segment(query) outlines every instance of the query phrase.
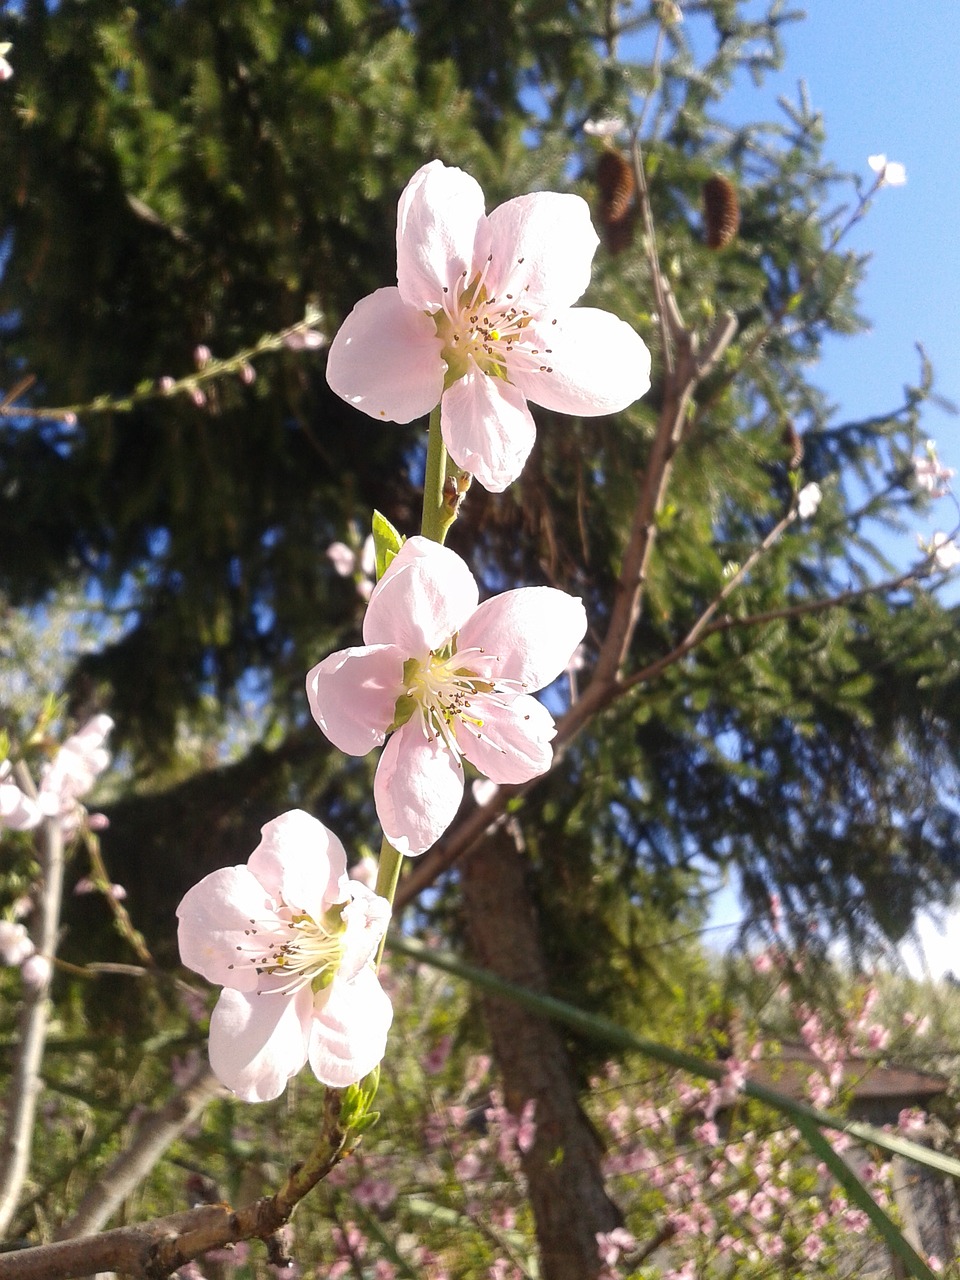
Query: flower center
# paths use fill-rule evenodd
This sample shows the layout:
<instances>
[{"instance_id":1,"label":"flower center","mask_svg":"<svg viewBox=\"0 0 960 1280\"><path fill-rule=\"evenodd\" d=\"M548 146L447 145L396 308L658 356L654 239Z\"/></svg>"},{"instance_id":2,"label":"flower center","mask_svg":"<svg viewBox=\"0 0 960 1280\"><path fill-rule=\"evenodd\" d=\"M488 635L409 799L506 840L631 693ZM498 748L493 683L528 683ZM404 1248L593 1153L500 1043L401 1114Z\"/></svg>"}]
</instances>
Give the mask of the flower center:
<instances>
[{"instance_id":1,"label":"flower center","mask_svg":"<svg viewBox=\"0 0 960 1280\"><path fill-rule=\"evenodd\" d=\"M443 343L442 356L448 366L445 385L450 386L468 372L472 363L487 375L509 380L509 369L520 366L553 372L543 359L551 353L533 348L526 331L534 315L510 293L501 298L488 295L484 281L491 259L455 299L445 297L443 307L432 316Z\"/></svg>"},{"instance_id":2,"label":"flower center","mask_svg":"<svg viewBox=\"0 0 960 1280\"><path fill-rule=\"evenodd\" d=\"M491 682L463 664L470 651L457 652L455 638L444 648L431 652L424 661L412 657L404 665L404 679L405 691L397 701L392 729L396 729L416 716L428 741L439 737L457 758L462 752L455 733L458 724L465 726L476 737L483 737L484 720L479 702L510 693L502 681Z\"/></svg>"},{"instance_id":3,"label":"flower center","mask_svg":"<svg viewBox=\"0 0 960 1280\"><path fill-rule=\"evenodd\" d=\"M262 931L263 947L249 950L245 955L254 965L259 973L284 979L280 986L269 985L265 994L291 994L309 983L315 992L327 988L336 976L344 955L346 924L341 915L348 903L336 903L326 910L319 921L305 913L289 914L284 932L277 932L275 923ZM255 920L250 920L251 928L247 931L253 942L261 933Z\"/></svg>"}]
</instances>

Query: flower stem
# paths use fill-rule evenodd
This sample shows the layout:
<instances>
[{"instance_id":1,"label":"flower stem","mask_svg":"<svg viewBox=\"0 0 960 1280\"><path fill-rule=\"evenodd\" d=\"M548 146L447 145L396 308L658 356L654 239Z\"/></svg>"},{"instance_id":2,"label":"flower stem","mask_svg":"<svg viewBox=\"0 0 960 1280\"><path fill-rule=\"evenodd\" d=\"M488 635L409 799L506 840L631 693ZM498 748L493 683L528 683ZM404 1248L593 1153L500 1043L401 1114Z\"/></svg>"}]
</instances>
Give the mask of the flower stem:
<instances>
[{"instance_id":1,"label":"flower stem","mask_svg":"<svg viewBox=\"0 0 960 1280\"><path fill-rule=\"evenodd\" d=\"M383 836L378 865L378 872L375 892L389 902L392 907L404 857ZM386 939L384 934L376 955L376 967L379 972Z\"/></svg>"},{"instance_id":2,"label":"flower stem","mask_svg":"<svg viewBox=\"0 0 960 1280\"><path fill-rule=\"evenodd\" d=\"M429 423L427 451L425 468L421 532L423 536L443 544L450 522L444 496L447 456L440 428L440 404L431 411Z\"/></svg>"},{"instance_id":3,"label":"flower stem","mask_svg":"<svg viewBox=\"0 0 960 1280\"><path fill-rule=\"evenodd\" d=\"M430 418L424 484L423 510L421 532L423 536L442 544L451 525L457 517L461 502L470 482L470 476L463 472L448 455L442 437L440 423L440 405L431 412Z\"/></svg>"}]
</instances>

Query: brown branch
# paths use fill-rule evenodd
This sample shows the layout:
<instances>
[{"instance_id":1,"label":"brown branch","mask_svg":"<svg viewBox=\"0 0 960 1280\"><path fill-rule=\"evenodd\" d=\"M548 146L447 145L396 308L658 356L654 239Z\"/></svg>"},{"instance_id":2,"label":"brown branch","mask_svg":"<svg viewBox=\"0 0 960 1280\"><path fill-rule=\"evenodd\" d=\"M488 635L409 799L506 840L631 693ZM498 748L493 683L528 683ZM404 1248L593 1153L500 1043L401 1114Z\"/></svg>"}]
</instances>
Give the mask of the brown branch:
<instances>
[{"instance_id":1,"label":"brown branch","mask_svg":"<svg viewBox=\"0 0 960 1280\"><path fill-rule=\"evenodd\" d=\"M347 1134L340 1125L341 1093L335 1089L326 1091L323 1130L317 1146L306 1162L295 1166L279 1191L234 1211L228 1204L200 1206L196 1209L94 1235L44 1245L0 1255L0 1280L74 1280L103 1271L115 1271L139 1280L163 1280L188 1261L208 1251L243 1240L271 1237L287 1222L299 1201L347 1155Z\"/></svg>"},{"instance_id":2,"label":"brown branch","mask_svg":"<svg viewBox=\"0 0 960 1280\"><path fill-rule=\"evenodd\" d=\"M867 587L847 590L834 595L739 617L725 616L711 623L707 621L728 593L729 584L677 645L657 659L628 677L618 676L601 684L594 678L581 697L558 722L553 768L560 762L565 748L588 722L639 685L653 680L712 636L733 629L744 629L824 611L850 604L870 596L884 594L916 584L925 571L922 565L901 575ZM397 911L405 906L459 860L470 853L490 826L503 821L511 800L524 796L547 775L541 775L525 784L501 788L488 803L471 811L427 853L409 866L399 885L395 901ZM782 532L785 521L776 527Z\"/></svg>"}]
</instances>

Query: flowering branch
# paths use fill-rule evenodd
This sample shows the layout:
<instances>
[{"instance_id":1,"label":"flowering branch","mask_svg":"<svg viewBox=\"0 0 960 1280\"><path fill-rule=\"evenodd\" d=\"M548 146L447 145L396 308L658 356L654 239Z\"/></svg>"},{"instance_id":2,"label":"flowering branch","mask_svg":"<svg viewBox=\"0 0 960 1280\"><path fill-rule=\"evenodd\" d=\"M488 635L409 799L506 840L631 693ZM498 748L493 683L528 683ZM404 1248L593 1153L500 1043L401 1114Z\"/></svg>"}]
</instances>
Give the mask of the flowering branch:
<instances>
[{"instance_id":1,"label":"flowering branch","mask_svg":"<svg viewBox=\"0 0 960 1280\"><path fill-rule=\"evenodd\" d=\"M212 358L205 349L198 370L178 379L168 377L144 382L126 396L116 397L102 395L89 402L56 407L19 406L12 403L34 383L32 375L25 377L5 395L0 403L0 416L34 420L51 419L73 424L80 414L99 412L130 412L142 404L183 394L190 396L199 404L205 403L203 385L223 376L238 376L247 381L252 377L251 363L261 355L287 347L293 350L318 349L326 345L326 339L316 327L322 322L322 315L316 307L308 307L303 320L276 332L265 335L254 344L225 359Z\"/></svg>"}]
</instances>

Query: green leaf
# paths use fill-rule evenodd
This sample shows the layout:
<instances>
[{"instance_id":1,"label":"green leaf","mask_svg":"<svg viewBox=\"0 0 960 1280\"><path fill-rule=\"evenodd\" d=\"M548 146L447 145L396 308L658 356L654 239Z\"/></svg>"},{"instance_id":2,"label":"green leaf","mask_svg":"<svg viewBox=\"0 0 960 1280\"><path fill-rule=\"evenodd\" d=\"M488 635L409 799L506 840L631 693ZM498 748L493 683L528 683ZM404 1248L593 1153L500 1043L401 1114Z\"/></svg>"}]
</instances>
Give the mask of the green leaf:
<instances>
[{"instance_id":1,"label":"green leaf","mask_svg":"<svg viewBox=\"0 0 960 1280\"><path fill-rule=\"evenodd\" d=\"M388 519L378 511L374 511L372 522L372 533L374 541L376 562L376 576L378 581L402 546L404 539Z\"/></svg>"}]
</instances>

